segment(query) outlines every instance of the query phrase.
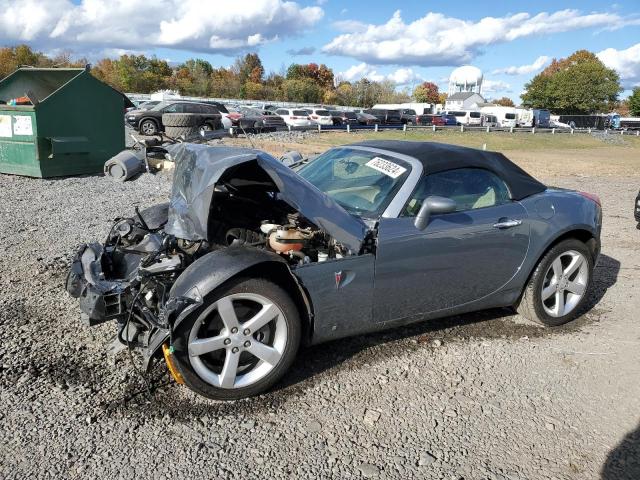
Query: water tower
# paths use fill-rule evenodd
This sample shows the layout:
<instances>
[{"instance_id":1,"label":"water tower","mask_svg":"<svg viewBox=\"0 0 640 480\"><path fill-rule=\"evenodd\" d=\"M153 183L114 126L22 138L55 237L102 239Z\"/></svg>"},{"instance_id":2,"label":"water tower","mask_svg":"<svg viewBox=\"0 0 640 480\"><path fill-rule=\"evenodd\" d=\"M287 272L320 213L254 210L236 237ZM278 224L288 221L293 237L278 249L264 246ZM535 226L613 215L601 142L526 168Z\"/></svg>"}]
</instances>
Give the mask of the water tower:
<instances>
[{"instance_id":1,"label":"water tower","mask_svg":"<svg viewBox=\"0 0 640 480\"><path fill-rule=\"evenodd\" d=\"M482 93L482 88L483 76L482 71L478 68L470 65L467 65L456 68L450 75L449 80L448 95L450 96L458 92L472 92L480 94Z\"/></svg>"}]
</instances>

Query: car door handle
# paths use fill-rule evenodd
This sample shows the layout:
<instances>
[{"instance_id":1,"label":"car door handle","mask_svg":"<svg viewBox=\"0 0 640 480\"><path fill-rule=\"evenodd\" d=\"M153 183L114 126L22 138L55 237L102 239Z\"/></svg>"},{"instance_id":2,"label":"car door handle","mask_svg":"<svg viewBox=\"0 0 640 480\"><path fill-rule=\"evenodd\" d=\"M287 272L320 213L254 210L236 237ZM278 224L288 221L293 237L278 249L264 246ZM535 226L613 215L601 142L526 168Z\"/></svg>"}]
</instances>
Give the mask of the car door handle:
<instances>
[{"instance_id":1,"label":"car door handle","mask_svg":"<svg viewBox=\"0 0 640 480\"><path fill-rule=\"evenodd\" d=\"M495 228L502 229L510 228L518 226L522 224L522 220L516 219L500 219L497 223L493 224L494 229Z\"/></svg>"}]
</instances>

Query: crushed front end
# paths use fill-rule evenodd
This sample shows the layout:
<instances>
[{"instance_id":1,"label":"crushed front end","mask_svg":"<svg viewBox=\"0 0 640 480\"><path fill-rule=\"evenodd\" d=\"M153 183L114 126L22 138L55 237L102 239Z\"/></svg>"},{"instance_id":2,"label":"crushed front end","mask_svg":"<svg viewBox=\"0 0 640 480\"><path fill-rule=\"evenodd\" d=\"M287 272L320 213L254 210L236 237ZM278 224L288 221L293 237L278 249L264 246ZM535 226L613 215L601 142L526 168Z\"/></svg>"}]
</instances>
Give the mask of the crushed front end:
<instances>
[{"instance_id":1,"label":"crushed front end","mask_svg":"<svg viewBox=\"0 0 640 480\"><path fill-rule=\"evenodd\" d=\"M83 245L76 254L66 282L66 289L71 296L78 298L84 322L91 327L109 321L115 321L117 325L117 335L120 342L143 353L146 365L170 335L172 315L185 306L168 301L170 288L184 268L191 263L205 242L189 242L177 239L163 231L164 222L149 226L142 213L132 218L122 218L116 220L104 244L93 243ZM160 206L160 216L166 213L166 206Z\"/></svg>"}]
</instances>

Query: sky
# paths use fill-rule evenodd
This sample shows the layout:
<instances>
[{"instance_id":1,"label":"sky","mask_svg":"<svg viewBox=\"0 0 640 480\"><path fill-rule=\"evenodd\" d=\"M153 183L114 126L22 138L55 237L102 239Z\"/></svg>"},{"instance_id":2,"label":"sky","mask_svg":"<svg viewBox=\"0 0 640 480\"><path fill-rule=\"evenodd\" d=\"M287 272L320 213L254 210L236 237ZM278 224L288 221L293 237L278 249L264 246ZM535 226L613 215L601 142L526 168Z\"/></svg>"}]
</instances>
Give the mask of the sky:
<instances>
[{"instance_id":1,"label":"sky","mask_svg":"<svg viewBox=\"0 0 640 480\"><path fill-rule=\"evenodd\" d=\"M215 66L230 66L239 54L258 52L266 70L279 72L291 63L325 63L340 78L353 81L363 77L375 80L390 79L400 88L412 88L423 81L433 81L446 92L448 76L455 67L468 64L479 67L484 73L484 95L489 98L510 97L518 103L525 84L554 58L566 57L578 49L592 50L609 67L617 70L624 88L623 99L640 81L640 0L627 0L614 3L587 0L518 2L495 0L491 2L466 1L448 2L405 0L398 2L371 0L340 1L336 0L156 0L152 2L137 0L0 0L0 45L23 43L50 54L66 51L95 60L104 56L115 57L123 53L145 53L178 64L190 58L204 58Z\"/></svg>"}]
</instances>

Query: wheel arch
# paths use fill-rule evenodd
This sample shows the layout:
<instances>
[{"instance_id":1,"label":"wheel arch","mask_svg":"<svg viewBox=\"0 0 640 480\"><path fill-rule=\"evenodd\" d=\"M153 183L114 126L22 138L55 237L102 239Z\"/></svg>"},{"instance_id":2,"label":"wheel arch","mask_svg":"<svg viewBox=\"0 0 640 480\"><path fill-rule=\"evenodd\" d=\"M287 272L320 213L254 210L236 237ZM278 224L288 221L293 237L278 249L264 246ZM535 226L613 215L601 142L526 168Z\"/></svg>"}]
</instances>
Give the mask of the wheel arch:
<instances>
[{"instance_id":1,"label":"wheel arch","mask_svg":"<svg viewBox=\"0 0 640 480\"><path fill-rule=\"evenodd\" d=\"M172 287L169 296L169 302L180 304L184 307L175 311L174 329L186 318L193 309L202 304L204 298L215 290L240 277L262 278L271 281L284 289L291 297L298 309L302 322L304 339L308 339L312 331L313 311L309 296L290 269L285 260L277 254L263 250L245 247L231 247L214 251L200 258L190 265L178 278Z\"/></svg>"},{"instance_id":2,"label":"wheel arch","mask_svg":"<svg viewBox=\"0 0 640 480\"><path fill-rule=\"evenodd\" d=\"M516 303L519 302L536 269L540 262L547 253L558 244L563 241L569 239L576 239L584 242L592 255L594 265L600 250L600 245L594 233L588 228L584 226L574 226L558 233L547 242L537 255L536 258L527 274Z\"/></svg>"}]
</instances>

